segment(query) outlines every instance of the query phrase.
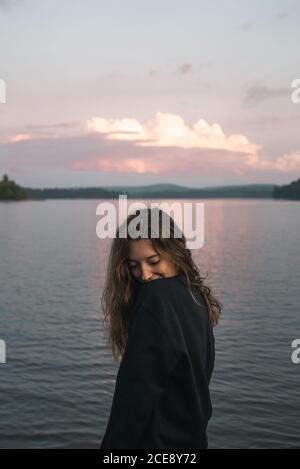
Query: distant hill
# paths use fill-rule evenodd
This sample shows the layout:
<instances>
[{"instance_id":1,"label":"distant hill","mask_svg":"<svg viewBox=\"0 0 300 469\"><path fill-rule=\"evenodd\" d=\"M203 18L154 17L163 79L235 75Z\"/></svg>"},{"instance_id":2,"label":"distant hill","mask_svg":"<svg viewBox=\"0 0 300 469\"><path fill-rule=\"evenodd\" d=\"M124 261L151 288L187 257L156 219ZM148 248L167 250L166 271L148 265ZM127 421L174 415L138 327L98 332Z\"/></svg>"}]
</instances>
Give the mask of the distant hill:
<instances>
[{"instance_id":1,"label":"distant hill","mask_svg":"<svg viewBox=\"0 0 300 469\"><path fill-rule=\"evenodd\" d=\"M167 198L272 198L274 186L273 184L256 184L229 186L222 186L203 188L192 188L181 186L174 184L154 184L156 185L140 186L127 186L111 187L111 189L118 190L120 189L127 194L128 198L162 198L160 199Z\"/></svg>"},{"instance_id":2,"label":"distant hill","mask_svg":"<svg viewBox=\"0 0 300 469\"><path fill-rule=\"evenodd\" d=\"M300 179L297 180L287 185L279 186L277 185L274 187L273 196L276 200L277 199L300 200Z\"/></svg>"},{"instance_id":3,"label":"distant hill","mask_svg":"<svg viewBox=\"0 0 300 469\"><path fill-rule=\"evenodd\" d=\"M166 183L164 184L155 184L144 186L113 186L105 187L105 189L116 191L120 191L125 192L129 194L134 194L143 192L144 193L150 193L163 192L167 191L168 192L173 191L182 192L188 190L189 188L175 184Z\"/></svg>"},{"instance_id":4,"label":"distant hill","mask_svg":"<svg viewBox=\"0 0 300 469\"><path fill-rule=\"evenodd\" d=\"M105 189L97 187L77 188L54 188L36 189L28 188L24 187L23 189L29 199L39 200L50 199L103 199L118 198L119 194L115 192L109 191Z\"/></svg>"},{"instance_id":5,"label":"distant hill","mask_svg":"<svg viewBox=\"0 0 300 469\"><path fill-rule=\"evenodd\" d=\"M27 198L26 194L19 185L16 184L15 181L9 179L7 175L5 173L1 182L0 180L0 200L5 201L16 201L23 200Z\"/></svg>"},{"instance_id":6,"label":"distant hill","mask_svg":"<svg viewBox=\"0 0 300 469\"><path fill-rule=\"evenodd\" d=\"M273 198L274 184L257 184L239 185L221 186L202 188L192 188L169 183L155 184L143 186L116 186L102 187L48 188L39 189L17 186L14 181L9 181L6 175L7 180L2 181L2 198L0 193L0 198L7 200L18 200L25 198L36 200L55 199L117 199L120 194L126 194L129 199L192 199L223 198Z\"/></svg>"}]
</instances>

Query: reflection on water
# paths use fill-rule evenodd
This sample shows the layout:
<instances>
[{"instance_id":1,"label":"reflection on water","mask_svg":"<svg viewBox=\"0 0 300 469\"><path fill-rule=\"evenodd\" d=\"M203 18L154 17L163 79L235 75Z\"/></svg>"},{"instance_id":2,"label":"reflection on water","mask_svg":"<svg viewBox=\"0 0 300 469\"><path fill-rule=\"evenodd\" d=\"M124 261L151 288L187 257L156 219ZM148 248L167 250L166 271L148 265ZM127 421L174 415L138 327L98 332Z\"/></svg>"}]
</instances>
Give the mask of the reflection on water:
<instances>
[{"instance_id":1,"label":"reflection on water","mask_svg":"<svg viewBox=\"0 0 300 469\"><path fill-rule=\"evenodd\" d=\"M98 219L95 213L97 201L63 201L0 203L0 286L0 338L6 342L7 363L0 365L1 380L0 385L0 447L98 447L107 421L118 367L104 343L99 302L111 240L98 240L95 230ZM297 447L300 437L300 367L291 362L291 341L300 337L299 304L300 257L300 212L298 202L264 200L205 200L205 240L203 248L193 252L193 257L224 306L223 316L220 326L215 329L217 354L211 389L214 412L209 425L209 447Z\"/></svg>"}]
</instances>

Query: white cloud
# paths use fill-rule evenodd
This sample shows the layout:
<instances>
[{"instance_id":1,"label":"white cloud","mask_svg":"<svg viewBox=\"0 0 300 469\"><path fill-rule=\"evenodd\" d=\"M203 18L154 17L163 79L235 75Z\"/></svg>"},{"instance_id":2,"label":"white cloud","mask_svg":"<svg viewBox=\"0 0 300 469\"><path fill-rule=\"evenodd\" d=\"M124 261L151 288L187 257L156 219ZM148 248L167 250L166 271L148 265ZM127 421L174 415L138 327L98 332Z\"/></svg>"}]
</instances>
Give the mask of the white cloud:
<instances>
[{"instance_id":1,"label":"white cloud","mask_svg":"<svg viewBox=\"0 0 300 469\"><path fill-rule=\"evenodd\" d=\"M277 159L275 163L275 167L278 171L285 172L296 171L300 172L300 150L298 151L287 154L284 155L278 158Z\"/></svg>"},{"instance_id":2,"label":"white cloud","mask_svg":"<svg viewBox=\"0 0 300 469\"><path fill-rule=\"evenodd\" d=\"M123 119L107 119L95 117L87 121L86 128L87 132L96 132L103 133L106 139L111 140L129 141L134 142L138 145L146 147L173 147L190 149L194 148L205 149L225 150L233 152L244 153L256 153L261 146L251 143L248 140L244 135L236 134L226 136L218 123L209 124L202 118L191 127L186 124L183 118L175 114L163 113L157 112L154 117L143 124L134 119L125 118Z\"/></svg>"}]
</instances>

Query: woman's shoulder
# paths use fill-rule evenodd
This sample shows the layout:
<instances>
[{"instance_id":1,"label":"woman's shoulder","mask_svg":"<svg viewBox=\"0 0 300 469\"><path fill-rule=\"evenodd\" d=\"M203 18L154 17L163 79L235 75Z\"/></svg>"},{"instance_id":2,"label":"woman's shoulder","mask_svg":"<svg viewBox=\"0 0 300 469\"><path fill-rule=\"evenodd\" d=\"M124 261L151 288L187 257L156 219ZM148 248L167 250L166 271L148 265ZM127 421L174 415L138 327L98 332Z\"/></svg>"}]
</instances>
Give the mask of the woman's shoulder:
<instances>
[{"instance_id":1,"label":"woman's shoulder","mask_svg":"<svg viewBox=\"0 0 300 469\"><path fill-rule=\"evenodd\" d=\"M176 317L181 315L188 311L199 309L206 311L206 305L201 293L194 285L188 286L183 276L178 275L172 277L155 279L146 283L141 284L135 297L133 309L136 310L143 310L145 315L150 311L153 316L159 315L161 321L164 319L169 321L172 316Z\"/></svg>"},{"instance_id":2,"label":"woman's shoulder","mask_svg":"<svg viewBox=\"0 0 300 469\"><path fill-rule=\"evenodd\" d=\"M187 287L182 276L178 275L177 276L160 278L147 282L141 284L138 289L138 297L144 302L148 300L155 301L161 301L165 302L169 299L175 299L176 295L180 292L184 292Z\"/></svg>"},{"instance_id":3,"label":"woman's shoulder","mask_svg":"<svg viewBox=\"0 0 300 469\"><path fill-rule=\"evenodd\" d=\"M166 278L161 278L140 284L131 312L130 330L134 328L136 333L141 330L160 330L164 336L168 338L170 345L177 350L180 333L180 324L178 323L176 311L178 304L176 297L181 286L181 281L176 277L170 277Z\"/></svg>"},{"instance_id":4,"label":"woman's shoulder","mask_svg":"<svg viewBox=\"0 0 300 469\"><path fill-rule=\"evenodd\" d=\"M204 333L207 329L208 322L207 307L200 291L193 285L191 285L192 296L189 288L185 281L184 277L177 276L166 278L156 279L140 285L138 294L136 297L132 311L132 325L136 322L136 328L151 328L154 322L162 331L162 328L169 338L172 343L173 347L178 348L182 337L182 331L188 331L192 328L196 328Z\"/></svg>"},{"instance_id":5,"label":"woman's shoulder","mask_svg":"<svg viewBox=\"0 0 300 469\"><path fill-rule=\"evenodd\" d=\"M152 310L153 314L159 310L165 309L169 305L175 302L176 304L176 294L178 294L178 290L183 286L182 282L178 276L171 277L159 278L148 282L140 283L135 285L135 296L133 304L133 311L139 310L146 311Z\"/></svg>"},{"instance_id":6,"label":"woman's shoulder","mask_svg":"<svg viewBox=\"0 0 300 469\"><path fill-rule=\"evenodd\" d=\"M193 295L197 297L197 300L200 300L200 303L204 304L204 299L201 292L199 288L192 284L189 287L183 275L179 275L171 277L160 278L147 282L141 284L138 290L138 295L142 298L149 298L166 301L167 299L174 300L184 300L188 298L192 298L190 293L192 290Z\"/></svg>"}]
</instances>

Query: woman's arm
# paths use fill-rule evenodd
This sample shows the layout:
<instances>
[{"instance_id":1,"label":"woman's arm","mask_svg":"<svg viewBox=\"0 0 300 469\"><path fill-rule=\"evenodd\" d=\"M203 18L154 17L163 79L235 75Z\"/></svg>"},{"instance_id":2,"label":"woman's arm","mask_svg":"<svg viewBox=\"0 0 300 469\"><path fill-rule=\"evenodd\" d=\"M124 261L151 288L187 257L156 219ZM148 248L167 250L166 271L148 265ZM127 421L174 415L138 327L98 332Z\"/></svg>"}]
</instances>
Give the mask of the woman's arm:
<instances>
[{"instance_id":1,"label":"woman's arm","mask_svg":"<svg viewBox=\"0 0 300 469\"><path fill-rule=\"evenodd\" d=\"M139 440L150 418L153 411L167 384L170 372L175 368L179 353L173 348L167 335L162 317L157 310L151 310L148 305L143 305L136 313L135 320L129 334L126 346L117 376L112 406L105 434L101 444L100 448L137 448Z\"/></svg>"}]
</instances>

